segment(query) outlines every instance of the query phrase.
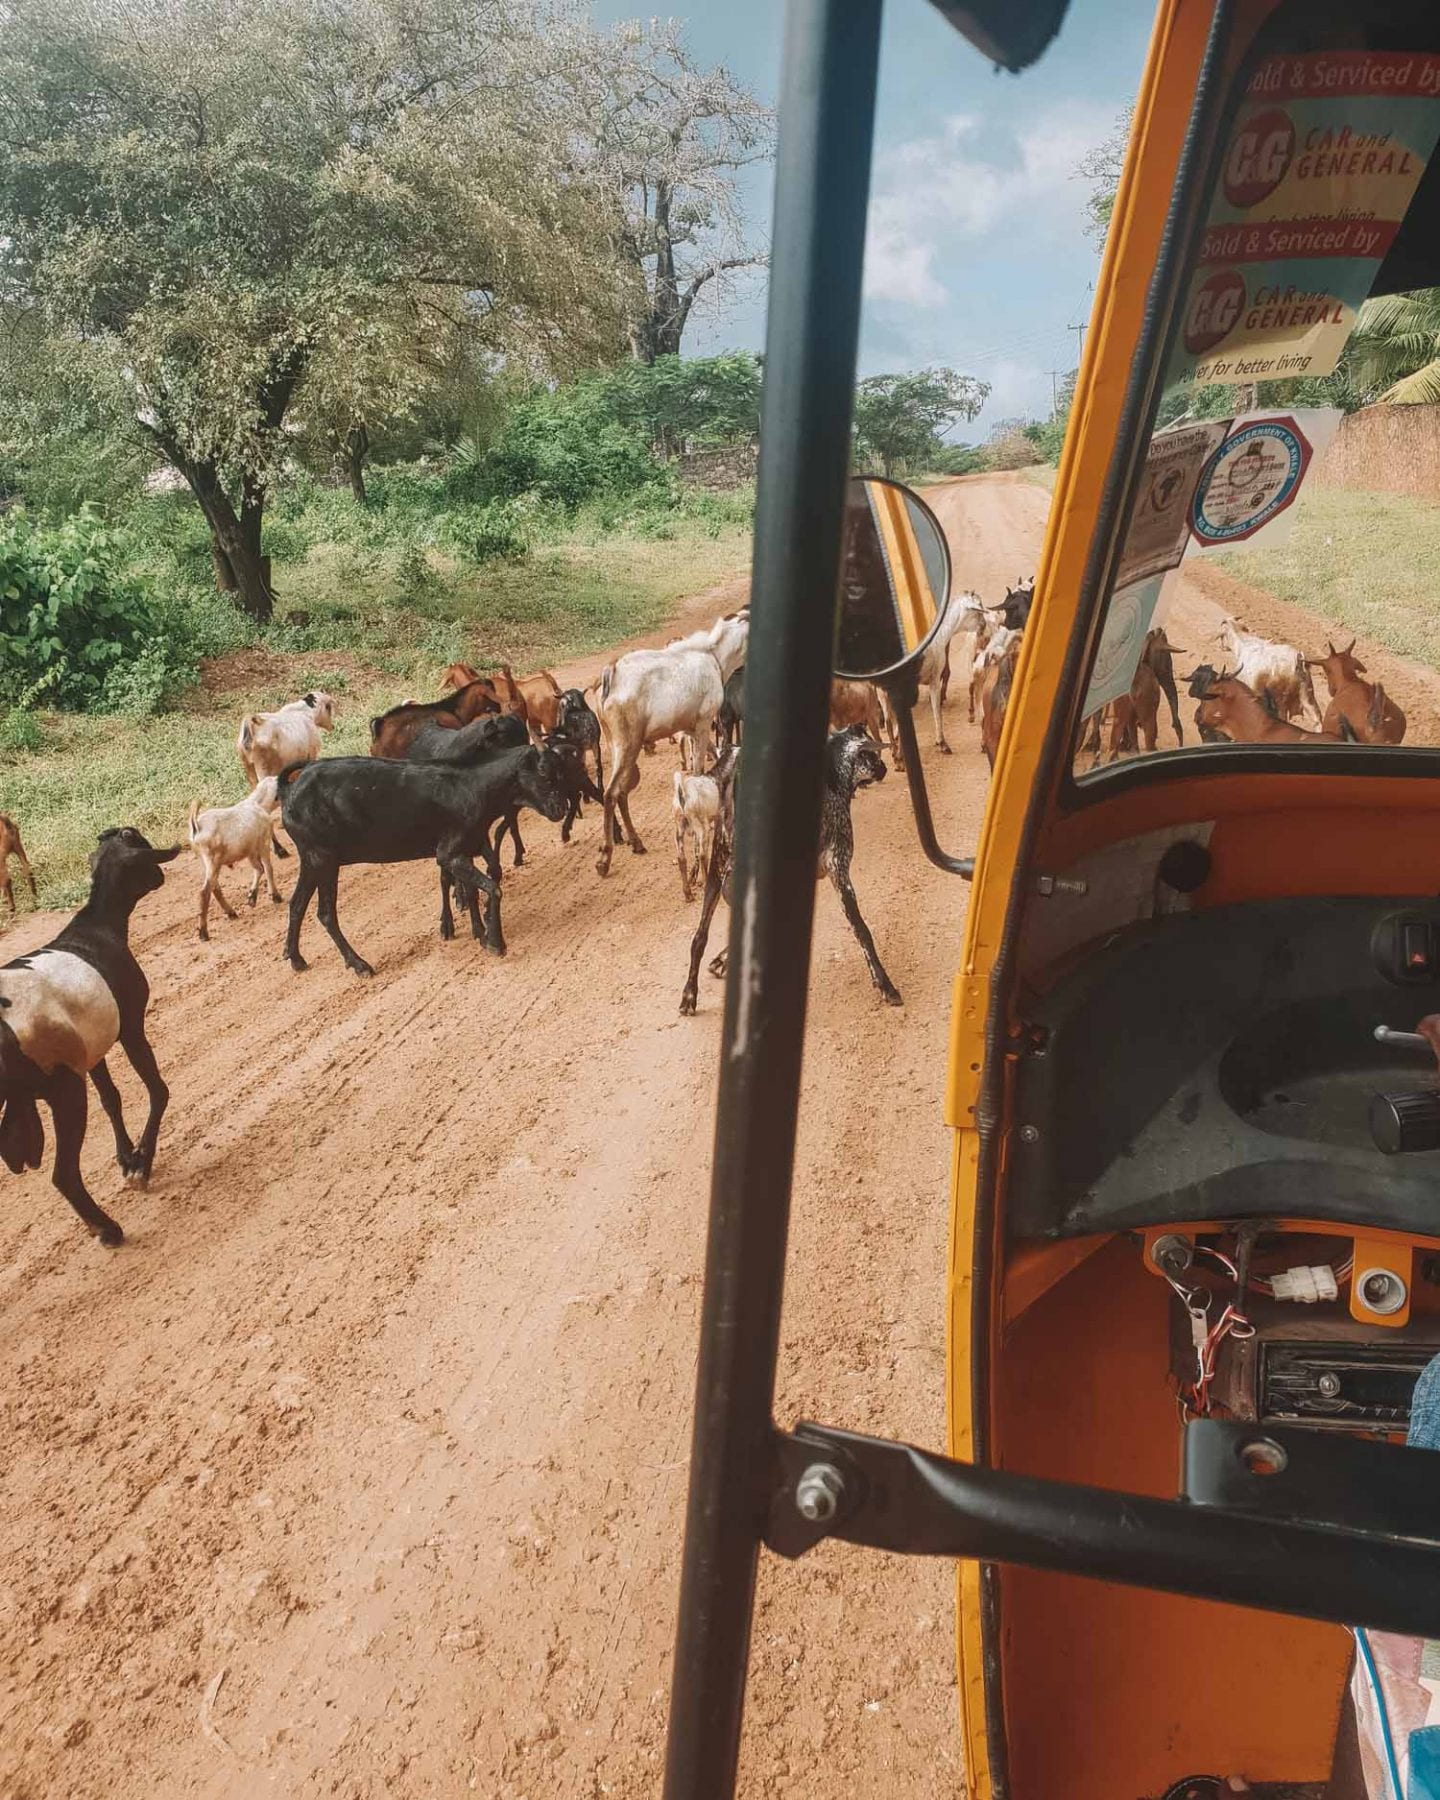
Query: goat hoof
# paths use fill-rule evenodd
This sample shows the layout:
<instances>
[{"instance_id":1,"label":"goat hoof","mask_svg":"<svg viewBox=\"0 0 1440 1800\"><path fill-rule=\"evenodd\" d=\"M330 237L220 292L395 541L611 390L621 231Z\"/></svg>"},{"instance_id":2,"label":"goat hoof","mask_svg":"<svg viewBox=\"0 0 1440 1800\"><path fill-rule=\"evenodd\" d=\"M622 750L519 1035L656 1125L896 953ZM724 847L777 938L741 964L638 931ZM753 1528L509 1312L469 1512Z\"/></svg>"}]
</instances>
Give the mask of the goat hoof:
<instances>
[{"instance_id":1,"label":"goat hoof","mask_svg":"<svg viewBox=\"0 0 1440 1800\"><path fill-rule=\"evenodd\" d=\"M208 930L202 927L197 934L199 941L206 942L210 941Z\"/></svg>"},{"instance_id":2,"label":"goat hoof","mask_svg":"<svg viewBox=\"0 0 1440 1800\"><path fill-rule=\"evenodd\" d=\"M487 942L485 948L489 954L498 958L504 958L508 953L507 946L502 943L498 945Z\"/></svg>"},{"instance_id":3,"label":"goat hoof","mask_svg":"<svg viewBox=\"0 0 1440 1800\"><path fill-rule=\"evenodd\" d=\"M142 1170L127 1171L125 1177L125 1184L127 1188L143 1192L148 1190L149 1170Z\"/></svg>"},{"instance_id":4,"label":"goat hoof","mask_svg":"<svg viewBox=\"0 0 1440 1800\"><path fill-rule=\"evenodd\" d=\"M106 1218L96 1231L96 1235L103 1246L117 1247L124 1243L124 1234L120 1225L112 1219Z\"/></svg>"},{"instance_id":5,"label":"goat hoof","mask_svg":"<svg viewBox=\"0 0 1440 1800\"><path fill-rule=\"evenodd\" d=\"M368 978L373 976L375 972L372 966L360 958L356 958L348 964L353 973L360 977Z\"/></svg>"},{"instance_id":6,"label":"goat hoof","mask_svg":"<svg viewBox=\"0 0 1440 1800\"><path fill-rule=\"evenodd\" d=\"M697 995L687 989L682 996L679 1009L681 1016L694 1016L697 1010Z\"/></svg>"},{"instance_id":7,"label":"goat hoof","mask_svg":"<svg viewBox=\"0 0 1440 1800\"><path fill-rule=\"evenodd\" d=\"M296 953L287 958L293 970L298 973L307 972L309 967L308 962L300 955Z\"/></svg>"},{"instance_id":8,"label":"goat hoof","mask_svg":"<svg viewBox=\"0 0 1440 1800\"><path fill-rule=\"evenodd\" d=\"M637 856L642 856L648 854L647 848L642 843L637 840L632 840L631 845L632 853Z\"/></svg>"},{"instance_id":9,"label":"goat hoof","mask_svg":"<svg viewBox=\"0 0 1440 1800\"><path fill-rule=\"evenodd\" d=\"M276 891L271 894L272 903L278 905L284 904L285 898L282 893Z\"/></svg>"},{"instance_id":10,"label":"goat hoof","mask_svg":"<svg viewBox=\"0 0 1440 1800\"><path fill-rule=\"evenodd\" d=\"M903 1005L903 998L898 990L892 986L881 989L881 997L887 1005L899 1007Z\"/></svg>"},{"instance_id":11,"label":"goat hoof","mask_svg":"<svg viewBox=\"0 0 1440 1800\"><path fill-rule=\"evenodd\" d=\"M953 753L951 748L946 742L942 741L936 746L941 753L948 755Z\"/></svg>"}]
</instances>

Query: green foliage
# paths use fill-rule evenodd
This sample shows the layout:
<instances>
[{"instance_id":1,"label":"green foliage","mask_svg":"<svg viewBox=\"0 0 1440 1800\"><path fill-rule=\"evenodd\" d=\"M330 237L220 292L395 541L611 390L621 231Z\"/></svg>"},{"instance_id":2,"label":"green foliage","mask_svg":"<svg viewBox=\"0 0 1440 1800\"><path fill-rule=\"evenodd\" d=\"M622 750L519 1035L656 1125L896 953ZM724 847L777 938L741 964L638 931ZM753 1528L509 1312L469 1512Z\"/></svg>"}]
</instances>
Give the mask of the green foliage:
<instances>
[{"instance_id":1,"label":"green foliage","mask_svg":"<svg viewBox=\"0 0 1440 1800\"><path fill-rule=\"evenodd\" d=\"M471 563L480 564L499 559L515 560L527 555L530 548L530 538L521 507L517 503L497 500L453 509L445 519L445 531L450 543Z\"/></svg>"},{"instance_id":2,"label":"green foliage","mask_svg":"<svg viewBox=\"0 0 1440 1800\"><path fill-rule=\"evenodd\" d=\"M1086 201L1087 233L1103 243L1108 231L1118 187L1123 169L1133 118L1133 107L1127 107L1117 118L1110 135L1086 153L1077 165L1076 174L1090 183L1090 192Z\"/></svg>"},{"instance_id":3,"label":"green foliage","mask_svg":"<svg viewBox=\"0 0 1440 1800\"><path fill-rule=\"evenodd\" d=\"M1376 297L1364 303L1346 354L1357 388L1368 397L1399 404L1440 404L1440 288Z\"/></svg>"},{"instance_id":4,"label":"green foliage","mask_svg":"<svg viewBox=\"0 0 1440 1800\"><path fill-rule=\"evenodd\" d=\"M879 462L885 474L934 466L934 459L942 452L941 433L958 419L974 419L989 393L989 384L946 368L933 368L901 374L869 377L858 384L854 413L855 456L860 464Z\"/></svg>"},{"instance_id":5,"label":"green foliage","mask_svg":"<svg viewBox=\"0 0 1440 1800\"><path fill-rule=\"evenodd\" d=\"M944 475L962 475L986 471L989 466L984 447L968 445L948 446L935 456L931 465L934 472Z\"/></svg>"},{"instance_id":6,"label":"green foliage","mask_svg":"<svg viewBox=\"0 0 1440 1800\"><path fill-rule=\"evenodd\" d=\"M14 706L7 710L0 722L0 751L10 752L32 753L42 749L44 739L40 722L35 713L22 706Z\"/></svg>"},{"instance_id":7,"label":"green foliage","mask_svg":"<svg viewBox=\"0 0 1440 1800\"><path fill-rule=\"evenodd\" d=\"M83 512L55 527L36 523L21 512L0 519L0 692L13 699L26 689L46 688L55 704L86 706L98 701L113 670L122 660L136 655L155 631L154 613L139 582L121 571L118 541L91 512Z\"/></svg>"}]
</instances>

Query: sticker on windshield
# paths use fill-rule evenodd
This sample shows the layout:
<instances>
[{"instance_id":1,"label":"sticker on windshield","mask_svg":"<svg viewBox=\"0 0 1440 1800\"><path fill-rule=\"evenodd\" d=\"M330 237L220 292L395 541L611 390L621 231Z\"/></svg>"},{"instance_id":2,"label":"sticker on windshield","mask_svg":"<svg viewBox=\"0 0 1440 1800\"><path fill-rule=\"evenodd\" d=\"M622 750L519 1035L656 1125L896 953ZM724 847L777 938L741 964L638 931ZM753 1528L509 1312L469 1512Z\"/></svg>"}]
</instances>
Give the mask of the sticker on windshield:
<instances>
[{"instance_id":1,"label":"sticker on windshield","mask_svg":"<svg viewBox=\"0 0 1440 1800\"><path fill-rule=\"evenodd\" d=\"M1282 414L1241 416L1233 424L1200 473L1188 514L1192 552L1234 545L1265 533L1269 544L1277 543L1293 521L1285 516L1297 498L1313 459L1328 446L1340 419L1339 409L1313 408Z\"/></svg>"},{"instance_id":2,"label":"sticker on windshield","mask_svg":"<svg viewBox=\"0 0 1440 1800\"><path fill-rule=\"evenodd\" d=\"M1274 56L1259 64L1251 79L1212 195L1198 263L1184 306L1172 377L1222 384L1328 374L1334 369L1379 267L1396 236L1440 134L1440 56L1425 52L1346 51Z\"/></svg>"},{"instance_id":3,"label":"sticker on windshield","mask_svg":"<svg viewBox=\"0 0 1440 1800\"><path fill-rule=\"evenodd\" d=\"M1118 591L1111 597L1082 713L1087 718L1101 707L1129 692L1137 671L1147 635L1156 616L1166 576L1159 573Z\"/></svg>"},{"instance_id":4,"label":"sticker on windshield","mask_svg":"<svg viewBox=\"0 0 1440 1800\"><path fill-rule=\"evenodd\" d=\"M1191 530L1190 511L1204 467L1230 427L1227 419L1169 428L1152 436L1115 585L1124 588L1146 577L1177 566L1185 553Z\"/></svg>"}]
</instances>

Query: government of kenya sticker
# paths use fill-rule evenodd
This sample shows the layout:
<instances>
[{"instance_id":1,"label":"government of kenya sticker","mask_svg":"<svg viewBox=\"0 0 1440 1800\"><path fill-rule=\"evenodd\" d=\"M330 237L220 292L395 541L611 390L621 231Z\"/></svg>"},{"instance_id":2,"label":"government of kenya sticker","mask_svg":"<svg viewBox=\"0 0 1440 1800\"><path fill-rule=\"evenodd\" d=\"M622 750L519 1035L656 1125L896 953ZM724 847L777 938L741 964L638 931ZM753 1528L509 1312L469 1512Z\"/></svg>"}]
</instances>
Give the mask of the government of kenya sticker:
<instances>
[{"instance_id":1,"label":"government of kenya sticker","mask_svg":"<svg viewBox=\"0 0 1440 1800\"><path fill-rule=\"evenodd\" d=\"M1191 509L1190 528L1197 543L1203 547L1235 543L1254 535L1294 501L1312 456L1312 446L1293 417L1281 417L1243 424L1214 451L1199 479Z\"/></svg>"}]
</instances>

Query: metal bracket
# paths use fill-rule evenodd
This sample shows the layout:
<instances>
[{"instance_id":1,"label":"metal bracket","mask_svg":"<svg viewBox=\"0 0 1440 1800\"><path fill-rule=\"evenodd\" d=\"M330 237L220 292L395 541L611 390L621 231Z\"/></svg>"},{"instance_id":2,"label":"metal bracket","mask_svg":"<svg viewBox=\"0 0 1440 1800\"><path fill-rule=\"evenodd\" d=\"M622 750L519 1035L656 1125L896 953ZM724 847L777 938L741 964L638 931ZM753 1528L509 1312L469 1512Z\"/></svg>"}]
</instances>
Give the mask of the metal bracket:
<instances>
[{"instance_id":1,"label":"metal bracket","mask_svg":"<svg viewBox=\"0 0 1440 1800\"><path fill-rule=\"evenodd\" d=\"M765 1541L777 1553L794 1559L826 1537L895 1552L1018 1564L1338 1623L1428 1637L1440 1636L1440 1461L1400 1447L1202 1420L1187 1445L1190 1497L1173 1500L1052 1481L959 1462L908 1445L808 1423L775 1438L776 1476ZM820 1466L835 1504L829 1517L806 1517L796 1500L802 1482Z\"/></svg>"}]
</instances>

